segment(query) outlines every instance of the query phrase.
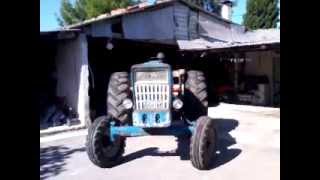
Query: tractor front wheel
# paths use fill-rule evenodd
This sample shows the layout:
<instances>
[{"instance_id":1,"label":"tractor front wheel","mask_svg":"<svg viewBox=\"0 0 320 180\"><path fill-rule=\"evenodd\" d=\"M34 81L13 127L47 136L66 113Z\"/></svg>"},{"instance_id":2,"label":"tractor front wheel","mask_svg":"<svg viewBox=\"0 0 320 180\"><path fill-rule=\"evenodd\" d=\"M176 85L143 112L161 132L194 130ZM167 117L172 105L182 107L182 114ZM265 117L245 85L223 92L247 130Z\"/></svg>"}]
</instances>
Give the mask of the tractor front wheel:
<instances>
[{"instance_id":1,"label":"tractor front wheel","mask_svg":"<svg viewBox=\"0 0 320 180\"><path fill-rule=\"evenodd\" d=\"M191 138L190 149L190 158L193 166L198 169L202 170L206 170L209 169L213 162L215 156L216 150L216 141L217 139L215 126L213 120L206 116L202 116L197 119L195 130Z\"/></svg>"},{"instance_id":2,"label":"tractor front wheel","mask_svg":"<svg viewBox=\"0 0 320 180\"><path fill-rule=\"evenodd\" d=\"M92 163L93 163L99 167L104 168L108 168L112 167L117 164L124 151L125 143L125 139L122 137L118 137L113 141L111 141L110 136L110 121L113 119L109 116L101 116L96 119L91 125L88 132L86 143L86 149L88 156Z\"/></svg>"}]
</instances>

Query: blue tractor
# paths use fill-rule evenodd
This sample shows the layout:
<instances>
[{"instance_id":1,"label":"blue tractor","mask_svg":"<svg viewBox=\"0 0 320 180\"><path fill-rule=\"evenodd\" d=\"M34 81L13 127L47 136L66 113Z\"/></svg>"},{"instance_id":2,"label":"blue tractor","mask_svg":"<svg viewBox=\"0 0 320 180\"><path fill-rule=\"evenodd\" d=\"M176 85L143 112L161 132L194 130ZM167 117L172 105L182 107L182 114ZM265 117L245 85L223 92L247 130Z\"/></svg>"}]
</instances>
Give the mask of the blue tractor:
<instances>
[{"instance_id":1,"label":"blue tractor","mask_svg":"<svg viewBox=\"0 0 320 180\"><path fill-rule=\"evenodd\" d=\"M151 58L147 63L132 65L130 75L126 72L116 72L111 75L109 82L107 96L107 115L96 118L89 128L86 143L86 149L90 160L96 165L102 168L107 168L112 167L118 164L124 152L126 138L131 137L149 135L175 135L173 136L187 135L191 135L190 146L190 159L194 167L201 170L208 169L213 161L215 156L217 135L214 121L207 116L208 101L206 81L203 72L195 70L184 71L184 69L172 70L170 65L163 62L164 55L160 53L156 58Z\"/></svg>"}]
</instances>

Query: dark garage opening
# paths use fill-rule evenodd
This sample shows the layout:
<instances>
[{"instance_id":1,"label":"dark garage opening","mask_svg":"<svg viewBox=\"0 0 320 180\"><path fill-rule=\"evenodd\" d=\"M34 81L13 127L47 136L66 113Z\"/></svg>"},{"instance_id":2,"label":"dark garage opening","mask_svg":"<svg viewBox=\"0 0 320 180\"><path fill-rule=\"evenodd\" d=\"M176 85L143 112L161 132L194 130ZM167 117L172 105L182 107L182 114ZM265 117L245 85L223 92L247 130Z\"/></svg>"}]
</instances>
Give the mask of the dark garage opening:
<instances>
[{"instance_id":1,"label":"dark garage opening","mask_svg":"<svg viewBox=\"0 0 320 180\"><path fill-rule=\"evenodd\" d=\"M41 60L38 67L39 87L39 100L40 130L42 130L58 126L68 126L80 124L78 117L77 107L78 103L78 94L79 84L75 81L80 78L75 72L77 72L80 51L74 47L78 47L78 42L76 39L76 34L65 32L54 32L49 32L41 33L40 39L39 56ZM69 82L71 81L76 82L72 84ZM70 91L72 93L66 93L66 91Z\"/></svg>"},{"instance_id":2,"label":"dark garage opening","mask_svg":"<svg viewBox=\"0 0 320 180\"><path fill-rule=\"evenodd\" d=\"M56 89L57 83L56 70L55 55L56 57L57 46L58 42L57 41L53 39L43 38L44 39L40 39L40 47L39 54L40 58L39 65L39 84L39 98L40 125L40 129L45 128L46 128L48 119L46 116L46 111L50 105L55 104L56 98Z\"/></svg>"}]
</instances>

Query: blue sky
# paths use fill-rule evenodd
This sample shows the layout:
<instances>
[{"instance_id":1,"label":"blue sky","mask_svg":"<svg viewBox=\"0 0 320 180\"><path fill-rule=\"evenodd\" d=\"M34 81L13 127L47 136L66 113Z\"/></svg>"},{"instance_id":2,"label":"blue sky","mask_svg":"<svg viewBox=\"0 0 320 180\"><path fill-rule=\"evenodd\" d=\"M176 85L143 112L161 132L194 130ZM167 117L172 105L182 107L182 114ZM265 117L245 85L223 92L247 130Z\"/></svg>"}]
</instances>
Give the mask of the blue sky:
<instances>
[{"instance_id":1,"label":"blue sky","mask_svg":"<svg viewBox=\"0 0 320 180\"><path fill-rule=\"evenodd\" d=\"M55 14L59 15L60 3L61 0L40 0L40 31L45 31L54 30L59 28L59 26L57 22ZM233 21L240 24L242 23L242 17L245 12L246 8L246 0L237 0L237 5L233 9L232 21ZM148 0L151 1L153 0Z\"/></svg>"},{"instance_id":2,"label":"blue sky","mask_svg":"<svg viewBox=\"0 0 320 180\"><path fill-rule=\"evenodd\" d=\"M232 21L237 23L240 24L241 24L243 19L243 15L245 14L246 10L246 0L239 0L235 1L237 2L235 7L233 7L232 20Z\"/></svg>"},{"instance_id":3,"label":"blue sky","mask_svg":"<svg viewBox=\"0 0 320 180\"><path fill-rule=\"evenodd\" d=\"M61 0L40 0L40 31L44 31L57 29L59 26L56 19L55 12L58 16L59 13L60 3Z\"/></svg>"}]
</instances>

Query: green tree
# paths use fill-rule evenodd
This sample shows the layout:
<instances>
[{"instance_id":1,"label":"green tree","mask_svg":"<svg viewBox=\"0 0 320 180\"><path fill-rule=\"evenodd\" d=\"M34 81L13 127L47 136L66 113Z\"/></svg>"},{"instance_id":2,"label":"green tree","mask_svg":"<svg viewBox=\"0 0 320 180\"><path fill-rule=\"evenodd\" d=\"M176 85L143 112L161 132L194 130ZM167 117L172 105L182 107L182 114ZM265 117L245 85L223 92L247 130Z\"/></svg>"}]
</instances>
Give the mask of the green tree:
<instances>
[{"instance_id":1,"label":"green tree","mask_svg":"<svg viewBox=\"0 0 320 180\"><path fill-rule=\"evenodd\" d=\"M60 26L63 26L72 24L80 22L90 18L95 17L101 14L108 13L112 10L114 9L126 7L130 5L132 5L139 2L140 1L134 0L76 0L74 4L71 3L70 0L61 0L60 16L57 16L57 20Z\"/></svg>"},{"instance_id":2,"label":"green tree","mask_svg":"<svg viewBox=\"0 0 320 180\"><path fill-rule=\"evenodd\" d=\"M216 13L220 15L221 6L220 1L221 0L187 0L190 2L205 9L205 10Z\"/></svg>"},{"instance_id":3,"label":"green tree","mask_svg":"<svg viewBox=\"0 0 320 180\"><path fill-rule=\"evenodd\" d=\"M262 28L276 28L277 26L277 22L279 21L278 16L279 15L278 0L247 0L247 8L246 13L243 18L244 18L243 25L245 25L247 28L252 30Z\"/></svg>"}]
</instances>

